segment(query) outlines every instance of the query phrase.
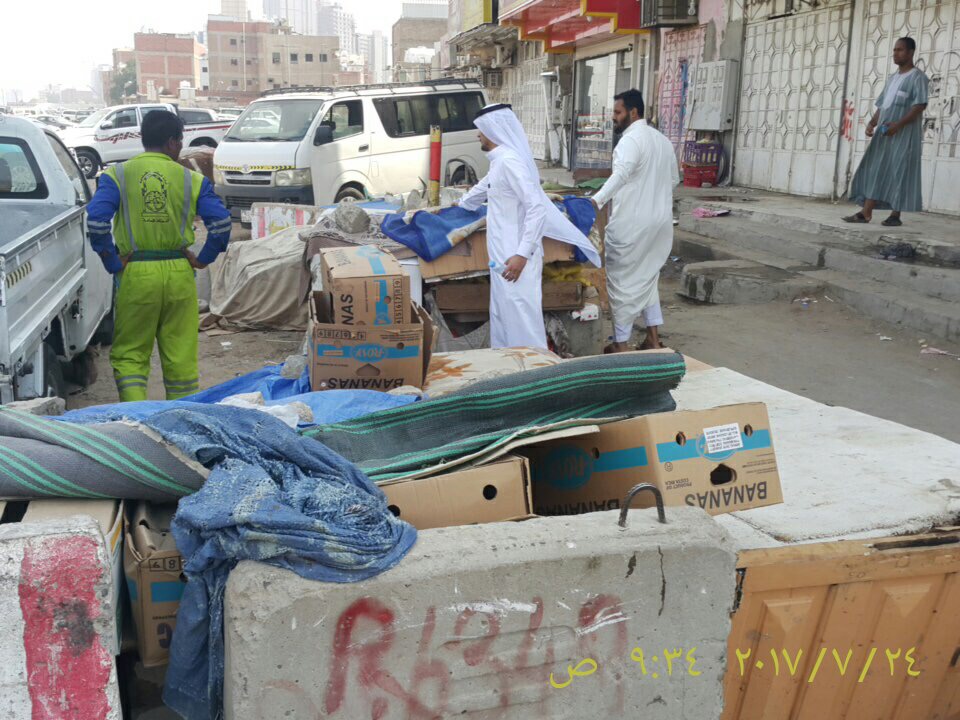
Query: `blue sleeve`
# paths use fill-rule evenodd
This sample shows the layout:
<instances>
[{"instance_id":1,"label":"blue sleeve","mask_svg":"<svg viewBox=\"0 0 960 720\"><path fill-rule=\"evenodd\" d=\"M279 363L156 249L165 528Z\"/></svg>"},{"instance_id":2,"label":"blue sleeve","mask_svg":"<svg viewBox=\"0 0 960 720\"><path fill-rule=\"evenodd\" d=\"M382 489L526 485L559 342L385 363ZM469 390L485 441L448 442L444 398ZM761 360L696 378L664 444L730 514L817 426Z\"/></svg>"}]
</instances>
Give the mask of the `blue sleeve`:
<instances>
[{"instance_id":1,"label":"blue sleeve","mask_svg":"<svg viewBox=\"0 0 960 720\"><path fill-rule=\"evenodd\" d=\"M207 239L197 258L200 263L208 265L214 261L219 254L225 250L228 244L232 227L232 221L229 211L215 192L212 183L204 177L197 203L197 213L203 219L207 232Z\"/></svg>"},{"instance_id":2,"label":"blue sleeve","mask_svg":"<svg viewBox=\"0 0 960 720\"><path fill-rule=\"evenodd\" d=\"M112 221L120 206L120 195L119 188L110 176L102 174L99 180L97 189L86 209L87 215L88 235L91 245L100 258L106 270L112 274L119 272L124 268L112 237Z\"/></svg>"}]
</instances>

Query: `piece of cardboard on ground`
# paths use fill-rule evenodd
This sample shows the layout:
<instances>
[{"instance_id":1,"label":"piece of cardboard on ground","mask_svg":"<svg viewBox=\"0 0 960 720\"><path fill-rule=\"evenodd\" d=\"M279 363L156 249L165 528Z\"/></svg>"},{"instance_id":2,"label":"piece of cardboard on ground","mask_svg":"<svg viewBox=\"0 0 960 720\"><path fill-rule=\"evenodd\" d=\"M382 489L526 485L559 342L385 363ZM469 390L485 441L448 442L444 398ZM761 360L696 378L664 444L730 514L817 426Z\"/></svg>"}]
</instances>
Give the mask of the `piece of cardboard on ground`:
<instances>
[{"instance_id":1,"label":"piece of cardboard on ground","mask_svg":"<svg viewBox=\"0 0 960 720\"><path fill-rule=\"evenodd\" d=\"M490 297L490 284L474 282L447 282L436 285L436 300L441 311L455 313L489 313ZM577 310L583 307L583 285L578 282L553 282L547 281L542 284L542 310L549 311Z\"/></svg>"},{"instance_id":2,"label":"piece of cardboard on ground","mask_svg":"<svg viewBox=\"0 0 960 720\"><path fill-rule=\"evenodd\" d=\"M529 446L519 452L530 459L534 481L534 511L539 515L565 515L619 508L629 490L638 483L652 483L660 489L666 506L693 505L713 515L783 502L767 411L762 403L750 403L690 412L658 413L602 425L596 434ZM644 493L635 500L636 507L651 507L654 503L652 494Z\"/></svg>"},{"instance_id":3,"label":"piece of cardboard on ground","mask_svg":"<svg viewBox=\"0 0 960 720\"><path fill-rule=\"evenodd\" d=\"M424 280L429 281L446 279L478 273L488 273L490 259L487 252L486 237L486 230L475 232L458 244L459 252L450 251L430 263L420 258L420 265ZM543 260L544 264L555 262L570 261L574 260L574 247L549 238L544 238L543 243L544 256Z\"/></svg>"},{"instance_id":4,"label":"piece of cardboard on ground","mask_svg":"<svg viewBox=\"0 0 960 720\"><path fill-rule=\"evenodd\" d=\"M87 515L93 518L99 525L108 549L108 553L112 559L112 591L111 604L115 613L114 632L110 650L115 655L119 655L122 636L122 607L120 602L121 590L123 582L123 501L116 500L58 499L30 500L20 522L45 522L75 515ZM5 503L0 501L0 515L2 517Z\"/></svg>"},{"instance_id":5,"label":"piece of cardboard on ground","mask_svg":"<svg viewBox=\"0 0 960 720\"><path fill-rule=\"evenodd\" d=\"M383 487L391 512L420 530L432 528L515 520L527 517L532 513L532 502L528 460L518 456L508 455L488 464L465 468L441 475L391 484Z\"/></svg>"},{"instance_id":6,"label":"piece of cardboard on ground","mask_svg":"<svg viewBox=\"0 0 960 720\"><path fill-rule=\"evenodd\" d=\"M310 305L311 318L310 335L311 343L309 359L311 388L315 390L342 389L366 389L386 391L404 386L422 388L430 362L433 339L433 327L428 314L422 308L411 305L412 322L398 325L374 326L356 326L331 323L331 302L328 293L314 293Z\"/></svg>"},{"instance_id":7,"label":"piece of cardboard on ground","mask_svg":"<svg viewBox=\"0 0 960 720\"><path fill-rule=\"evenodd\" d=\"M329 293L332 299L331 322L344 325L402 325L410 322L410 279L403 271L398 261L391 255L373 246L360 246L323 249L320 253L324 291Z\"/></svg>"},{"instance_id":8,"label":"piece of cardboard on ground","mask_svg":"<svg viewBox=\"0 0 960 720\"><path fill-rule=\"evenodd\" d=\"M142 501L127 506L127 525L124 541L124 567L137 637L137 646L141 661L148 668L168 663L170 644L176 624L176 617L186 580L182 573L183 559L176 547L170 526L177 504L154 504Z\"/></svg>"}]
</instances>

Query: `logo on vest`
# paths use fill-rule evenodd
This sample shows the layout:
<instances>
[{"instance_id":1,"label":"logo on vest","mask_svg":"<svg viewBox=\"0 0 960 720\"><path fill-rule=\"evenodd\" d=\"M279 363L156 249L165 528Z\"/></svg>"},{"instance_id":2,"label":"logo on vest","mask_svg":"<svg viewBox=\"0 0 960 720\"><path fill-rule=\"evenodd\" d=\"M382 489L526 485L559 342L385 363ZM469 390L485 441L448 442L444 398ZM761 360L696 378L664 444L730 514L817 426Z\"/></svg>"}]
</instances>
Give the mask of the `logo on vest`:
<instances>
[{"instance_id":1,"label":"logo on vest","mask_svg":"<svg viewBox=\"0 0 960 720\"><path fill-rule=\"evenodd\" d=\"M144 222L166 222L170 220L167 210L168 198L167 185L163 175L151 171L143 174L140 179L140 188L142 200L142 206L141 217Z\"/></svg>"}]
</instances>

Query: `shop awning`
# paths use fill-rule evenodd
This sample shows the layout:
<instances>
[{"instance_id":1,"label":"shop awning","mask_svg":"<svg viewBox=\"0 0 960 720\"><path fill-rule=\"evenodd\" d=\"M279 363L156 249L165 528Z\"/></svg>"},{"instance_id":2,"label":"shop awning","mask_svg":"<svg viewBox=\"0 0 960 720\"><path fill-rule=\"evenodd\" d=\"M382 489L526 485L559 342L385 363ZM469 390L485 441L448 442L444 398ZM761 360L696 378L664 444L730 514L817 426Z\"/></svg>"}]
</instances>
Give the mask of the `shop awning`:
<instances>
[{"instance_id":1,"label":"shop awning","mask_svg":"<svg viewBox=\"0 0 960 720\"><path fill-rule=\"evenodd\" d=\"M501 4L499 17L501 25L511 25L519 28L521 39L544 41L546 52L572 52L576 47L608 39L619 34L636 34L647 32L641 28L640 5L639 0L506 0Z\"/></svg>"},{"instance_id":2,"label":"shop awning","mask_svg":"<svg viewBox=\"0 0 960 720\"><path fill-rule=\"evenodd\" d=\"M457 52L469 52L478 48L486 48L494 44L507 42L511 40L517 40L517 30L513 27L500 25L496 23L485 23L459 34L449 40L449 45L457 49Z\"/></svg>"}]
</instances>

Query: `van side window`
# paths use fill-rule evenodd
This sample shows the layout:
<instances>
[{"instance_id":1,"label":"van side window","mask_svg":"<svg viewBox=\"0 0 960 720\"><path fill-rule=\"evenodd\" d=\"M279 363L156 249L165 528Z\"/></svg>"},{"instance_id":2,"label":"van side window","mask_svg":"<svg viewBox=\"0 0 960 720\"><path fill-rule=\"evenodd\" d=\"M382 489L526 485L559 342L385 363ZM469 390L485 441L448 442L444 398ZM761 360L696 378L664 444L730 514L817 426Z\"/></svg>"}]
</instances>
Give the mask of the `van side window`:
<instances>
[{"instance_id":1,"label":"van side window","mask_svg":"<svg viewBox=\"0 0 960 720\"><path fill-rule=\"evenodd\" d=\"M386 98L374 100L374 106L389 137L407 137L428 135L431 125L439 125L444 132L456 132L472 130L475 117L482 106L482 95L478 93L440 93L436 94L396 98Z\"/></svg>"},{"instance_id":2,"label":"van side window","mask_svg":"<svg viewBox=\"0 0 960 720\"><path fill-rule=\"evenodd\" d=\"M329 125L333 131L334 141L347 137L360 134L364 131L363 122L363 109L361 100L353 100L338 103L331 107L322 120L320 125Z\"/></svg>"}]
</instances>

